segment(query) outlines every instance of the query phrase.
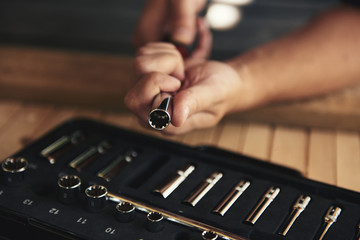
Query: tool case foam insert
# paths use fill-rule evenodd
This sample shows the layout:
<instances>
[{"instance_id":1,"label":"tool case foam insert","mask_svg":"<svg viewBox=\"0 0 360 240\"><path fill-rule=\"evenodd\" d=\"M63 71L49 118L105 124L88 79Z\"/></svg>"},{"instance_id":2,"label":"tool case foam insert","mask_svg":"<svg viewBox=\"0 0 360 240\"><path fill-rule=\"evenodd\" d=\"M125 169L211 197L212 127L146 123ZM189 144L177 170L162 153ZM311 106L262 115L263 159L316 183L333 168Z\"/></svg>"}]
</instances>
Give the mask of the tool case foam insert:
<instances>
[{"instance_id":1,"label":"tool case foam insert","mask_svg":"<svg viewBox=\"0 0 360 240\"><path fill-rule=\"evenodd\" d=\"M11 166L2 166L0 188L0 239L23 239L29 236L41 239L125 239L130 240L147 239L181 240L210 239L300 239L314 239L324 223L324 218L330 206L337 206L343 211L327 231L324 240L356 239L360 215L360 194L355 192L303 178L299 173L293 170L234 153L211 147L191 147L145 135L87 119L73 119L62 124L39 139L13 155L9 159L26 159L27 165L25 171L7 171ZM81 181L79 196L75 194L72 203L64 203L58 184L59 177L75 174ZM240 195L223 216L212 212L241 179L251 182L249 187ZM294 202L303 194L310 196L312 200L294 222L285 237L277 233L293 209ZM181 169L189 164L195 167L194 171L190 174L165 198L154 192ZM183 201L214 172L222 173L222 177L201 199L194 207ZM263 212L254 224L249 224L246 220L271 186L279 188L280 192ZM135 201L135 216L126 222L117 221L116 205L122 200L114 201L113 196L119 196ZM93 199L84 193L87 187L103 185L110 194L101 200ZM154 209L164 215L160 228L154 231L150 229L147 214ZM55 152L49 145L64 140L56 156L51 159L44 154L44 149ZM131 160L115 166L113 162L130 152L134 155ZM80 132L82 137L73 142L67 142L67 146L63 137ZM112 174L111 178L98 177L99 171L110 167ZM70 166L80 155L83 161L81 167ZM150 206L148 210L140 207ZM205 235L213 232L212 236Z\"/></svg>"}]
</instances>

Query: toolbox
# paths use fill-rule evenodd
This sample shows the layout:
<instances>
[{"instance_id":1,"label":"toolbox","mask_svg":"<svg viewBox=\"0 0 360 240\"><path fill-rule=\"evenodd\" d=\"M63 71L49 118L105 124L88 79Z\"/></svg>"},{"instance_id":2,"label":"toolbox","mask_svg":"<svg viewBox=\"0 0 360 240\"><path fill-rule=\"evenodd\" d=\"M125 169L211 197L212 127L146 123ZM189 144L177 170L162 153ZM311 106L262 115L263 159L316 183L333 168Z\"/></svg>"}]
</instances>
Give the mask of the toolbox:
<instances>
[{"instance_id":1,"label":"toolbox","mask_svg":"<svg viewBox=\"0 0 360 240\"><path fill-rule=\"evenodd\" d=\"M142 134L88 119L73 119L62 124L18 152L4 160L1 165L0 192L0 239L23 239L30 236L39 239L88 239L163 240L230 239L246 240L297 239L360 240L360 193L355 192L304 178L300 173L294 170L209 146L191 147L155 137Z\"/></svg>"}]
</instances>

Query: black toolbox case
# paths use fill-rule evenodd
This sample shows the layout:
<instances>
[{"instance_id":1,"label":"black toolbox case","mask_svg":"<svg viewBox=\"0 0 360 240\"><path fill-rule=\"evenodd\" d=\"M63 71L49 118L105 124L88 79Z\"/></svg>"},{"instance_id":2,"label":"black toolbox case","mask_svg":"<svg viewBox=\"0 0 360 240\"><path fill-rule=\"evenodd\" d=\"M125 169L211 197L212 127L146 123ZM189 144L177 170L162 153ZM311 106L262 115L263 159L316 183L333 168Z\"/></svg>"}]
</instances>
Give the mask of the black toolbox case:
<instances>
[{"instance_id":1,"label":"black toolbox case","mask_svg":"<svg viewBox=\"0 0 360 240\"><path fill-rule=\"evenodd\" d=\"M318 239L326 213L331 206L338 206L342 211L336 221L331 225L323 239L334 240L358 240L360 213L360 193L306 179L297 171L212 147L201 146L195 148L137 133L88 119L73 119L62 124L47 134L12 156L8 159L26 159L28 164L26 169L18 172L7 171L2 163L0 189L0 239L24 239L28 237L39 239L107 239L146 240L245 239L264 240L273 239ZM153 191L188 164L194 165L195 169L166 199ZM240 180L250 181L250 186L246 189L223 216L213 213L214 209L229 193ZM183 203L185 199L214 172L222 172L222 177L195 206ZM295 221L285 237L277 234L292 211L294 203L302 193L310 196L312 200ZM64 136L69 136L75 132L81 132L81 141L69 144L61 149L52 163L40 153L50 145L57 142ZM278 187L280 191L254 224L249 224L246 220L270 187ZM129 151L138 155L118 167L110 181L96 175L98 172ZM70 162L105 140L107 140L106 151L89 156L88 165L82 165L81 170L69 166ZM59 191L58 179L68 175L76 175L81 181L79 193ZM120 217L115 205L128 199L137 208L125 222ZM93 185L105 187L110 194L97 198L88 197L83 190ZM148 221L147 214L153 210L163 215L164 219L159 222ZM69 194L71 201L66 202L65 194Z\"/></svg>"}]
</instances>

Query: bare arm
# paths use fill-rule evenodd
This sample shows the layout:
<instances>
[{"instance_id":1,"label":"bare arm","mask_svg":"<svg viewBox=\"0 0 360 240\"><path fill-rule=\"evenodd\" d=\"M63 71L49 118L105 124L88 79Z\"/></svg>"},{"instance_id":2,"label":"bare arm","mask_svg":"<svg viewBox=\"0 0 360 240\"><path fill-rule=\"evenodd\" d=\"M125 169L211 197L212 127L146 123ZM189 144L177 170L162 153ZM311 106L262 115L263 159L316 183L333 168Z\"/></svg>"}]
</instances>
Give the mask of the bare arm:
<instances>
[{"instance_id":1,"label":"bare arm","mask_svg":"<svg viewBox=\"0 0 360 240\"><path fill-rule=\"evenodd\" d=\"M360 82L360 9L347 6L342 6L331 10L319 16L306 26L280 39L250 51L228 62L238 73L243 80L248 91L242 94L248 95L245 99L248 104L241 103L244 99L240 97L235 105L231 107L231 111L239 111L247 108L272 102L299 99L321 94L350 85L356 82Z\"/></svg>"},{"instance_id":2,"label":"bare arm","mask_svg":"<svg viewBox=\"0 0 360 240\"><path fill-rule=\"evenodd\" d=\"M173 105L172 125L165 129L163 133L178 134L201 128L213 126L219 122L224 115L233 112L241 111L274 102L294 100L322 94L360 82L360 10L347 6L340 6L319 16L307 25L300 29L268 44L259 47L226 62L199 60L192 62L182 60L174 46L156 43L145 46L144 51L140 52L136 59L137 84L130 90L125 99L126 105L131 109L145 122L152 105L152 101L157 94L164 91L174 92ZM183 66L183 74L179 78L179 66Z\"/></svg>"}]
</instances>

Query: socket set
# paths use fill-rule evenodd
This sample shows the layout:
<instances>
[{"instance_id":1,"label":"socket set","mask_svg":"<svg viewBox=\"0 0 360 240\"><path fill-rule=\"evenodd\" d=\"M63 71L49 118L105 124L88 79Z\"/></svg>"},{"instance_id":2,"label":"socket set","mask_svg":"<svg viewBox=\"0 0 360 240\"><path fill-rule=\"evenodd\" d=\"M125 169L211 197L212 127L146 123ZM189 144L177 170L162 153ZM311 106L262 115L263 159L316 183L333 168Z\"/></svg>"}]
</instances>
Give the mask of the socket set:
<instances>
[{"instance_id":1,"label":"socket set","mask_svg":"<svg viewBox=\"0 0 360 240\"><path fill-rule=\"evenodd\" d=\"M0 239L23 239L30 236L39 239L78 239L175 240L218 239L247 240L296 239L307 240L360 240L360 193L306 179L294 170L216 148L207 146L191 147L123 129L88 119L73 119L62 124L1 163L0 198Z\"/></svg>"}]
</instances>

